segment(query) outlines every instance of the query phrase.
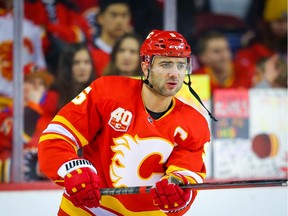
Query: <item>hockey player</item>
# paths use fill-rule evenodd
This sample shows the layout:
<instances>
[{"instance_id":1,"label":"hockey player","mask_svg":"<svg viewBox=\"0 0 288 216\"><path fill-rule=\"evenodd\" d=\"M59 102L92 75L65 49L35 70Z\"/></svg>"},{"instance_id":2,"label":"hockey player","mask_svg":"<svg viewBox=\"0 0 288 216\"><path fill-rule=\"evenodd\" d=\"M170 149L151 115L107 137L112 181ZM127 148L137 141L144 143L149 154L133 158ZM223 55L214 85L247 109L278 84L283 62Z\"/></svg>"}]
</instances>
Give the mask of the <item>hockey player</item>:
<instances>
[{"instance_id":1,"label":"hockey player","mask_svg":"<svg viewBox=\"0 0 288 216\"><path fill-rule=\"evenodd\" d=\"M197 194L197 190L181 189L178 184L189 184L202 183L206 173L204 159L206 146L210 140L210 133L206 119L198 111L174 97L183 84L185 75L190 71L190 47L182 35L174 31L153 30L142 44L140 51L143 80L120 76L105 76L97 79L74 99L61 109L44 132L39 142L39 160L41 170L56 183L65 188L58 215L118 215L182 215L188 211ZM133 186L147 186L154 185L149 194L118 195L112 196L101 196L99 189L108 187L113 188ZM77 157L78 148L83 148L83 158Z\"/></svg>"}]
</instances>

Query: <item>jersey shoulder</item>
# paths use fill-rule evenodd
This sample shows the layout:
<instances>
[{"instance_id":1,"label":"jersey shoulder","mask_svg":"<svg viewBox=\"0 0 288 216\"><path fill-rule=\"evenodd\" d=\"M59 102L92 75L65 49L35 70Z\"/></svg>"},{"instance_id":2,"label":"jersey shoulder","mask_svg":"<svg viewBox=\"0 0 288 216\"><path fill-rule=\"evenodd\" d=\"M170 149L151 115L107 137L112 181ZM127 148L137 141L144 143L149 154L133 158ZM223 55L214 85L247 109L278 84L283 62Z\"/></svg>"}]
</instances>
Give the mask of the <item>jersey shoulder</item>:
<instances>
[{"instance_id":1,"label":"jersey shoulder","mask_svg":"<svg viewBox=\"0 0 288 216\"><path fill-rule=\"evenodd\" d=\"M197 121L202 122L206 124L207 122L206 118L196 109L193 107L176 98L175 97L176 103L175 109L179 111L180 115L185 115L185 118L188 120L192 120L193 122Z\"/></svg>"},{"instance_id":2,"label":"jersey shoulder","mask_svg":"<svg viewBox=\"0 0 288 216\"><path fill-rule=\"evenodd\" d=\"M138 97L141 93L141 91L142 81L138 79L128 77L120 76L104 76L95 80L91 85L92 88L100 95L101 95L101 98L112 99L128 99L132 100L133 98L137 96Z\"/></svg>"}]
</instances>

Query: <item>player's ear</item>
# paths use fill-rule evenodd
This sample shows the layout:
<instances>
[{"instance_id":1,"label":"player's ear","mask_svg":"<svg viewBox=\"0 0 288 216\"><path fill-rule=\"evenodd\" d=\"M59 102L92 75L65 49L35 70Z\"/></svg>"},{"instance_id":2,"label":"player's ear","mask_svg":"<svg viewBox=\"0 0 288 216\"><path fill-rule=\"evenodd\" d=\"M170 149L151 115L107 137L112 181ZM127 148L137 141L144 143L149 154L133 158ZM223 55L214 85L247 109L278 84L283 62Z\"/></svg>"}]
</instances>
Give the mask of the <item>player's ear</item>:
<instances>
[{"instance_id":1,"label":"player's ear","mask_svg":"<svg viewBox=\"0 0 288 216\"><path fill-rule=\"evenodd\" d=\"M141 62L141 68L143 72L143 73L145 76L146 78L148 75L149 63L147 62Z\"/></svg>"}]
</instances>

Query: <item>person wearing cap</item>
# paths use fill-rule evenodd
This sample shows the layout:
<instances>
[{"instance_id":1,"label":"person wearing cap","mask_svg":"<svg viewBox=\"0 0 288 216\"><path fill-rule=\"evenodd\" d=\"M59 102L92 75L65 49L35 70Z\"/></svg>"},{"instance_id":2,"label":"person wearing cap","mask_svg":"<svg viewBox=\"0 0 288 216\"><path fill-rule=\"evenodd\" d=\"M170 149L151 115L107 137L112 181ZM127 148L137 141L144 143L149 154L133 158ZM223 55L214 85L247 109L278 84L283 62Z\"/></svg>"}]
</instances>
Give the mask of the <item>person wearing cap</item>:
<instances>
[{"instance_id":1,"label":"person wearing cap","mask_svg":"<svg viewBox=\"0 0 288 216\"><path fill-rule=\"evenodd\" d=\"M184 78L191 71L190 62L191 50L186 40L180 33L174 31L152 30L140 47L142 79L136 79L125 76L104 76L97 79L88 86L75 98L61 109L43 132L38 144L38 156L40 169L46 176L65 189L58 213L59 216L66 215L154 215L182 215L188 211L197 195L197 190L183 189L178 184L192 184L203 183L206 175L204 160L210 139L210 132L206 118L195 109L176 98L175 94L179 91L184 83L189 86L189 90L199 97L192 89L191 84L184 82ZM149 193L101 195L100 188L106 188L139 187L153 186ZM84 149L81 157L76 154L79 149Z\"/></svg>"},{"instance_id":2,"label":"person wearing cap","mask_svg":"<svg viewBox=\"0 0 288 216\"><path fill-rule=\"evenodd\" d=\"M31 150L32 145L31 142L37 126L37 124L42 115L44 115L44 110L41 105L45 98L46 93L48 88L54 80L53 76L47 71L38 67L33 63L29 63L24 66L23 102L24 106L23 114L24 118L23 137L24 151ZM0 159L1 163L0 164L2 172L0 172L0 182L10 182L11 164L11 157L13 145L12 143L13 125L13 105L4 110L0 114ZM34 150L35 152L35 145Z\"/></svg>"}]
</instances>

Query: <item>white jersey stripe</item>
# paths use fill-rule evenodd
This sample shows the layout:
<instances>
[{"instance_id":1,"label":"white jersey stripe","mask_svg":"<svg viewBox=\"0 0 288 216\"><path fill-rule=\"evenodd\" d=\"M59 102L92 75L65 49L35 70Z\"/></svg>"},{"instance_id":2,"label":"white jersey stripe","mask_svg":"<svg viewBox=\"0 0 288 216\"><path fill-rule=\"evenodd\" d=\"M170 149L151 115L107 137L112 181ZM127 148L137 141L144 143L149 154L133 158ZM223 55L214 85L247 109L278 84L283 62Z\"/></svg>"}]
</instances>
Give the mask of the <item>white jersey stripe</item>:
<instances>
[{"instance_id":1,"label":"white jersey stripe","mask_svg":"<svg viewBox=\"0 0 288 216\"><path fill-rule=\"evenodd\" d=\"M111 212L100 207L94 208L89 208L85 207L90 211L94 213L94 215L109 216L117 216L117 215Z\"/></svg>"},{"instance_id":2,"label":"white jersey stripe","mask_svg":"<svg viewBox=\"0 0 288 216\"><path fill-rule=\"evenodd\" d=\"M45 133L55 133L66 136L67 137L69 137L76 145L78 150L80 148L78 143L75 137L66 129L62 126L57 124L51 123L50 123L47 128L42 132Z\"/></svg>"}]
</instances>

